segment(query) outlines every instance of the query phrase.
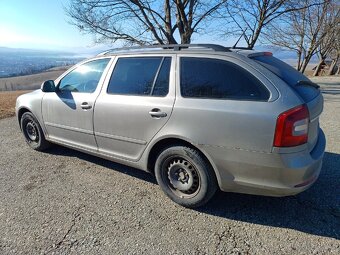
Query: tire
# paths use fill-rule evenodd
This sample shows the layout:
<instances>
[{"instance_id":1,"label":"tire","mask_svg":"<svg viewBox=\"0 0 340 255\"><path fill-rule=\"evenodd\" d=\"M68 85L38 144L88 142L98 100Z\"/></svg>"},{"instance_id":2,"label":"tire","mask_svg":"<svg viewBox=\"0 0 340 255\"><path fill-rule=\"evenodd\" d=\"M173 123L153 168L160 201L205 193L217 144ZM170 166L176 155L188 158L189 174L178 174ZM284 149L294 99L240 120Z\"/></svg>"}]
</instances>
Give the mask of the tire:
<instances>
[{"instance_id":1,"label":"tire","mask_svg":"<svg viewBox=\"0 0 340 255\"><path fill-rule=\"evenodd\" d=\"M27 143L31 148L38 151L42 151L48 148L51 144L47 141L46 140L43 132L39 123L31 112L27 112L22 115L20 122L21 129Z\"/></svg>"},{"instance_id":2,"label":"tire","mask_svg":"<svg viewBox=\"0 0 340 255\"><path fill-rule=\"evenodd\" d=\"M185 207L194 208L202 206L208 202L214 195L217 189L217 181L213 170L209 163L204 159L198 151L188 147L180 146L174 146L166 149L159 154L155 164L155 174L158 184L166 195L175 202Z\"/></svg>"}]
</instances>

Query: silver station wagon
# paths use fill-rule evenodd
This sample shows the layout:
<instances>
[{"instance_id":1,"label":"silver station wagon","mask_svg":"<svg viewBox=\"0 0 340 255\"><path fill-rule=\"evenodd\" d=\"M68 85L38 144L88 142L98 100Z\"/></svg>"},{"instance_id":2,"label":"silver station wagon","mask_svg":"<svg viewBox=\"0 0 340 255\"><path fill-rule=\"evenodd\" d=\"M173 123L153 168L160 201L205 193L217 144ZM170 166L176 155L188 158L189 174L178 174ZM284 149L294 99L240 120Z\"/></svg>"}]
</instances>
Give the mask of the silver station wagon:
<instances>
[{"instance_id":1,"label":"silver station wagon","mask_svg":"<svg viewBox=\"0 0 340 255\"><path fill-rule=\"evenodd\" d=\"M171 45L125 48L108 51L74 66L54 81L50 80L43 83L41 89L21 96L17 99L16 112L20 127L29 146L36 150L43 150L54 143L147 171L155 175L158 183L166 195L175 202L187 207L199 207L211 199L217 190L271 196L282 196L293 195L305 190L315 182L320 172L325 148L325 136L319 125L319 117L323 109L323 98L318 86L293 68L272 56L271 52L260 52L239 48L231 48L209 44Z\"/></svg>"}]
</instances>

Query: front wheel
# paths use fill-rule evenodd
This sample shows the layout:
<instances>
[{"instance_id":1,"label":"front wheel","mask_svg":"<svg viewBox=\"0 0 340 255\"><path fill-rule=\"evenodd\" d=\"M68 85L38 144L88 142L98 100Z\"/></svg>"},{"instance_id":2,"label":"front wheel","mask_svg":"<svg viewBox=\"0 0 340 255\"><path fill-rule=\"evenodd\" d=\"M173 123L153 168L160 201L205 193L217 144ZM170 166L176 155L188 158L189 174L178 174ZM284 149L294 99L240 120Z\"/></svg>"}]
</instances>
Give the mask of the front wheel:
<instances>
[{"instance_id":1,"label":"front wheel","mask_svg":"<svg viewBox=\"0 0 340 255\"><path fill-rule=\"evenodd\" d=\"M28 112L27 112L22 115L20 123L23 134L28 145L35 150L41 151L47 149L50 145L50 143L46 140L43 132L38 122L32 113Z\"/></svg>"},{"instance_id":2,"label":"front wheel","mask_svg":"<svg viewBox=\"0 0 340 255\"><path fill-rule=\"evenodd\" d=\"M208 202L214 195L217 189L217 183L215 175L210 165L202 156L198 151L188 147L180 146L174 146L164 150L158 157L155 164L155 175L158 183L166 195L175 202L186 207L193 208L201 206Z\"/></svg>"}]
</instances>

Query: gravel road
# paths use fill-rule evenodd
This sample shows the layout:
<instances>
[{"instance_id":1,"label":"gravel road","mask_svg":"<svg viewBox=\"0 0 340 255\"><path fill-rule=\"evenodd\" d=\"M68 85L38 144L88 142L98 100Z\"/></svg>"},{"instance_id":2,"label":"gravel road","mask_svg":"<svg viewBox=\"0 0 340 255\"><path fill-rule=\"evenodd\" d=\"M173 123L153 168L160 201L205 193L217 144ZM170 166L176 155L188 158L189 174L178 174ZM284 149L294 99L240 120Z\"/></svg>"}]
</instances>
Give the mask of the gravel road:
<instances>
[{"instance_id":1,"label":"gravel road","mask_svg":"<svg viewBox=\"0 0 340 255\"><path fill-rule=\"evenodd\" d=\"M19 132L15 118L0 120L0 158L0 254L190 254L340 254L340 94L326 94L325 110L321 119L321 125L327 136L328 142L321 176L311 189L294 197L274 198L219 192L209 204L198 210L185 209L173 203L163 195L152 176L144 172L97 158L78 152L57 146L44 153L34 151L28 148Z\"/></svg>"}]
</instances>

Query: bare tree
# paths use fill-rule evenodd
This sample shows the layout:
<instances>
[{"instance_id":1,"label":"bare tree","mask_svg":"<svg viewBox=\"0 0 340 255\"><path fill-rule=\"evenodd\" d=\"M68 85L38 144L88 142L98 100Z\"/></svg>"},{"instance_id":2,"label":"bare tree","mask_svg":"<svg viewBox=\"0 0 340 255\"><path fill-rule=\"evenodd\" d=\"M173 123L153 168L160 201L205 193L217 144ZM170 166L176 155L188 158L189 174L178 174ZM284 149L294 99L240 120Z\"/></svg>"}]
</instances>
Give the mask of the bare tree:
<instances>
[{"instance_id":1,"label":"bare tree","mask_svg":"<svg viewBox=\"0 0 340 255\"><path fill-rule=\"evenodd\" d=\"M335 8L335 11L336 13L334 24L334 39L332 43L332 49L329 54L329 56L332 60L329 70L328 75L332 75L336 73L339 74L340 74L340 62L339 64L340 56L340 9L340 3L339 3L334 7L337 8L337 13ZM337 72L336 70L336 65L338 68Z\"/></svg>"},{"instance_id":2,"label":"bare tree","mask_svg":"<svg viewBox=\"0 0 340 255\"><path fill-rule=\"evenodd\" d=\"M321 4L316 4L319 0L303 0L299 2L304 4L306 8L286 14L280 21L271 25L268 33L266 33L266 39L273 44L282 47L293 50L297 53L298 60L297 61L297 70L304 72L312 57L316 54L318 49L323 42L330 30L325 28L325 24L329 10L333 1L329 0L320 5Z\"/></svg>"},{"instance_id":3,"label":"bare tree","mask_svg":"<svg viewBox=\"0 0 340 255\"><path fill-rule=\"evenodd\" d=\"M320 33L325 35L321 41L316 52L317 56L318 54L319 61L314 71L313 75L318 77L323 66L327 65L325 62L326 58L331 58L332 60L328 74L331 75L339 58L340 44L339 39L340 41L340 4L331 1L328 5L327 12L324 19L322 27Z\"/></svg>"},{"instance_id":4,"label":"bare tree","mask_svg":"<svg viewBox=\"0 0 340 255\"><path fill-rule=\"evenodd\" d=\"M66 11L71 19L71 23L79 28L83 32L95 35L98 41L106 41L110 42L123 41L129 44L136 44L140 45L147 44L177 44L176 35L180 37L181 43L190 43L192 35L199 31L204 31L205 24L209 19L227 0L212 0L210 1L196 0L115 0L72 0Z\"/></svg>"},{"instance_id":5,"label":"bare tree","mask_svg":"<svg viewBox=\"0 0 340 255\"><path fill-rule=\"evenodd\" d=\"M335 73L340 74L340 62L339 64L340 56L340 34L338 29L337 37L334 42L334 46L329 55L332 60L331 64L329 68L328 75L334 75ZM338 68L336 72L336 67Z\"/></svg>"},{"instance_id":6,"label":"bare tree","mask_svg":"<svg viewBox=\"0 0 340 255\"><path fill-rule=\"evenodd\" d=\"M227 35L230 34L233 36L237 34L242 35L247 44L248 48L252 49L258 41L261 34L266 27L275 20L282 16L282 15L298 11L306 8L306 6L299 1L283 0L245 0L241 1L237 0L229 0L226 5L226 19L228 23L236 24L231 29L228 25ZM311 5L319 5L322 0L311 3Z\"/></svg>"}]
</instances>

